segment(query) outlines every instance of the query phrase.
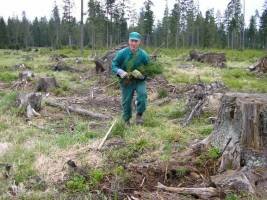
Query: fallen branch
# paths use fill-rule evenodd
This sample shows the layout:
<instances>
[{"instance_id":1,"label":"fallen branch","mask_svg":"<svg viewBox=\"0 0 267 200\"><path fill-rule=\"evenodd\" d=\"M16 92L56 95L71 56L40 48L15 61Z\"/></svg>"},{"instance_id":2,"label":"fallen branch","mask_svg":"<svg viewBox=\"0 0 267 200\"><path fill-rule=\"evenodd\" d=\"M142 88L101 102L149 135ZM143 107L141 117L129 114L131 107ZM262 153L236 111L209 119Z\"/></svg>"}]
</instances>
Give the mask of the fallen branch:
<instances>
[{"instance_id":1,"label":"fallen branch","mask_svg":"<svg viewBox=\"0 0 267 200\"><path fill-rule=\"evenodd\" d=\"M205 100L206 99L202 100L204 99L200 100L199 100L197 104L191 112L189 116L183 125L184 127L188 125L192 119L197 110L204 104Z\"/></svg>"},{"instance_id":2,"label":"fallen branch","mask_svg":"<svg viewBox=\"0 0 267 200\"><path fill-rule=\"evenodd\" d=\"M158 183L157 188L170 192L172 192L180 194L189 194L197 197L203 199L210 199L214 197L219 197L220 195L219 191L215 188L211 187L201 188L187 188L183 187L179 188L173 187L168 187L164 185L159 182Z\"/></svg>"},{"instance_id":3,"label":"fallen branch","mask_svg":"<svg viewBox=\"0 0 267 200\"><path fill-rule=\"evenodd\" d=\"M112 117L103 114L97 113L80 108L76 108L72 106L67 106L63 104L55 102L50 100L46 100L45 103L50 106L55 107L57 107L63 110L67 110L66 109L70 112L72 112L76 113L80 115L86 116L97 119L106 120L111 118Z\"/></svg>"},{"instance_id":4,"label":"fallen branch","mask_svg":"<svg viewBox=\"0 0 267 200\"><path fill-rule=\"evenodd\" d=\"M116 123L118 121L116 120L115 120L109 129L105 136L102 140L100 144L97 149L100 150L104 144L110 134L112 130L112 129Z\"/></svg>"}]
</instances>

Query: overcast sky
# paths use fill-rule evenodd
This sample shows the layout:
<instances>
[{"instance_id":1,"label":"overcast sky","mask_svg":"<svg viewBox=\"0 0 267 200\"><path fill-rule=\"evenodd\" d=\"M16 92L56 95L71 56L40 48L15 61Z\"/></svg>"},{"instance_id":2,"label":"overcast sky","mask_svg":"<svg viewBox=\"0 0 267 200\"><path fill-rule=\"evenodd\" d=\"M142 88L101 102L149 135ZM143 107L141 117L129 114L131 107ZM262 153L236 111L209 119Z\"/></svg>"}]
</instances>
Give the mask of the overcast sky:
<instances>
[{"instance_id":1,"label":"overcast sky","mask_svg":"<svg viewBox=\"0 0 267 200\"><path fill-rule=\"evenodd\" d=\"M4 0L0 0L0 16L4 16L7 21L8 16L21 16L22 11L26 11L26 16L32 20L35 16L39 17L44 16L51 17L51 11L53 7L55 1L56 1L62 11L62 0ZM198 0L199 2L200 8L203 13L204 14L207 9L214 8L215 10L215 15L217 10L219 10L223 13L226 7L229 0ZM255 10L258 9L261 14L263 8L264 0L246 0L246 22L248 24L250 16L255 14ZM153 0L154 4L153 9L156 20L161 19L163 15L164 9L166 4L166 0ZM79 11L80 7L80 0L74 0L75 3L74 12L77 19L80 19ZM137 13L143 5L144 0L128 0L134 2ZM175 0L168 0L168 4L171 11ZM84 0L85 8L87 10L87 4L88 0ZM243 0L240 1L243 2Z\"/></svg>"}]
</instances>

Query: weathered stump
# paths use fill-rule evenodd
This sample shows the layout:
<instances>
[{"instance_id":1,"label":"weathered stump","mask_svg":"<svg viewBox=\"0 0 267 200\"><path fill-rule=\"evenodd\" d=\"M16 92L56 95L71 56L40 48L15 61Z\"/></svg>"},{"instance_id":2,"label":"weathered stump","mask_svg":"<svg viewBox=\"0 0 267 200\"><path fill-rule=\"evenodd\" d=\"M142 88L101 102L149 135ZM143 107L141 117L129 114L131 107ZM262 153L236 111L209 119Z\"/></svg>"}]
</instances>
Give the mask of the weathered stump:
<instances>
[{"instance_id":1,"label":"weathered stump","mask_svg":"<svg viewBox=\"0 0 267 200\"><path fill-rule=\"evenodd\" d=\"M58 84L55 78L53 77L42 77L44 78L40 78L37 83L36 87L36 91L39 92L48 92L48 91L53 89L59 86L58 85Z\"/></svg>"},{"instance_id":2,"label":"weathered stump","mask_svg":"<svg viewBox=\"0 0 267 200\"><path fill-rule=\"evenodd\" d=\"M116 52L128 46L128 44L127 43L123 43L113 48L107 52L106 52L104 56L97 58L94 59L94 61L96 65L96 72L98 73L106 71L108 71L108 73L111 73L111 66L113 58L116 56Z\"/></svg>"},{"instance_id":3,"label":"weathered stump","mask_svg":"<svg viewBox=\"0 0 267 200\"><path fill-rule=\"evenodd\" d=\"M27 71L23 71L19 73L19 77L20 81L30 81L32 77L33 79L34 75L32 71L26 70Z\"/></svg>"},{"instance_id":4,"label":"weathered stump","mask_svg":"<svg viewBox=\"0 0 267 200\"><path fill-rule=\"evenodd\" d=\"M37 112L41 110L42 94L40 93L29 93L27 94L20 94L17 96L16 103L17 107L19 107L26 115L29 119L35 116L39 116L40 114Z\"/></svg>"},{"instance_id":5,"label":"weathered stump","mask_svg":"<svg viewBox=\"0 0 267 200\"><path fill-rule=\"evenodd\" d=\"M242 190L248 192L255 193L260 180L267 187L267 140L267 94L228 93L226 93L223 97L214 130L212 134L201 143L206 145L209 144L218 148L221 152L219 172L223 172L223 174L212 177L212 179L217 186L228 186L238 190ZM230 172L226 170L235 170L234 172L235 176Z\"/></svg>"},{"instance_id":6,"label":"weathered stump","mask_svg":"<svg viewBox=\"0 0 267 200\"><path fill-rule=\"evenodd\" d=\"M249 67L250 72L251 71L263 73L267 73L267 56L262 58L256 63L256 64Z\"/></svg>"},{"instance_id":7,"label":"weathered stump","mask_svg":"<svg viewBox=\"0 0 267 200\"><path fill-rule=\"evenodd\" d=\"M227 93L222 99L222 101L214 131L210 138L212 145L218 147L221 151L225 149L225 151L223 155L220 169L222 171L228 168L237 169L244 166L266 166L267 162L266 160L267 144L267 94L253 94L231 93Z\"/></svg>"},{"instance_id":8,"label":"weathered stump","mask_svg":"<svg viewBox=\"0 0 267 200\"><path fill-rule=\"evenodd\" d=\"M78 72L82 72L81 70L68 66L64 61L60 60L61 61L55 62L57 63L51 66L53 67L51 67L53 71L60 71L58 72L63 71L76 72L74 73Z\"/></svg>"},{"instance_id":9,"label":"weathered stump","mask_svg":"<svg viewBox=\"0 0 267 200\"><path fill-rule=\"evenodd\" d=\"M206 53L201 53L194 50L192 50L189 54L189 59L187 60L191 61L194 60L199 62L211 64L213 66L219 67L222 68L226 67L226 66L225 62L227 61L224 53L212 53L214 52Z\"/></svg>"}]
</instances>

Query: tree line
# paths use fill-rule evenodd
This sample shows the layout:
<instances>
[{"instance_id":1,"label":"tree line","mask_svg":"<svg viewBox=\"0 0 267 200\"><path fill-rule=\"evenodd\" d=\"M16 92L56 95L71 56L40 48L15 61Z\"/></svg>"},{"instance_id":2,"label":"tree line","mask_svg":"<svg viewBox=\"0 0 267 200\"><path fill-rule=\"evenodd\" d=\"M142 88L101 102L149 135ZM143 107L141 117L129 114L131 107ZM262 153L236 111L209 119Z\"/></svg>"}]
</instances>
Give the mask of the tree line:
<instances>
[{"instance_id":1,"label":"tree line","mask_svg":"<svg viewBox=\"0 0 267 200\"><path fill-rule=\"evenodd\" d=\"M161 20L155 21L155 13L153 13L153 4L152 0L145 0L143 6L138 13L135 9L133 4L128 0L89 0L85 10L81 7L81 19L76 19L73 14L73 8L74 4L73 0L63 0L62 12L60 15L60 8L55 4L51 12L51 18L44 17L36 18L30 22L24 11L20 20L18 17L9 17L6 22L3 17L0 17L0 48L18 49L32 47L47 47L60 48L64 46L76 47L81 46L81 50L85 46L89 48L95 49L104 47L108 48L127 40L129 31L139 31L144 37L144 43L148 46L158 46L163 45L168 48L185 48L189 47L206 48L230 48L234 49L255 48L267 48L267 0L265 0L261 14L257 9L251 18L248 26L245 26L245 5L242 5L241 0L230 0L223 14L213 9L208 10L204 13L200 12L199 5L193 0L176 0L171 10L167 3L164 11L164 15Z\"/></svg>"}]
</instances>

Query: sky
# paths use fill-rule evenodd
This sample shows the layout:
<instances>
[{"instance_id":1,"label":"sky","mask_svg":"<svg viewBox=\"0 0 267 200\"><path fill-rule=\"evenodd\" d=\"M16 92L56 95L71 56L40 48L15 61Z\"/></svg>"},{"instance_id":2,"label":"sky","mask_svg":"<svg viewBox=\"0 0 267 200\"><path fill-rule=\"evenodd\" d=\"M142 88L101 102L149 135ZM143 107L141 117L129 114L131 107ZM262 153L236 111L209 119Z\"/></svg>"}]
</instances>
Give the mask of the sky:
<instances>
[{"instance_id":1,"label":"sky","mask_svg":"<svg viewBox=\"0 0 267 200\"><path fill-rule=\"evenodd\" d=\"M3 16L6 21L9 16L21 16L22 11L26 11L26 15L29 19L33 20L36 16L38 17L47 16L48 19L51 15L51 11L54 5L54 2L56 1L60 9L62 10L62 0L4 0L0 0L0 16ZM198 0L199 2L200 9L204 15L207 9L214 8L215 10L215 15L218 9L223 13L229 1L230 0ZM246 10L246 25L248 25L250 17L255 14L255 10L258 9L261 14L263 8L264 0L245 0ZM154 3L153 9L156 20L158 20L162 18L166 4L166 0L152 0ZM80 0L74 0L75 4L74 13L77 19L80 19L79 8L80 10ZM128 0L134 4L138 13L143 4L144 0ZM168 0L169 9L171 10L175 1L176 0ZM84 0L84 4L85 4L84 8L86 9L88 0ZM242 3L244 0L241 0Z\"/></svg>"}]
</instances>

